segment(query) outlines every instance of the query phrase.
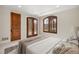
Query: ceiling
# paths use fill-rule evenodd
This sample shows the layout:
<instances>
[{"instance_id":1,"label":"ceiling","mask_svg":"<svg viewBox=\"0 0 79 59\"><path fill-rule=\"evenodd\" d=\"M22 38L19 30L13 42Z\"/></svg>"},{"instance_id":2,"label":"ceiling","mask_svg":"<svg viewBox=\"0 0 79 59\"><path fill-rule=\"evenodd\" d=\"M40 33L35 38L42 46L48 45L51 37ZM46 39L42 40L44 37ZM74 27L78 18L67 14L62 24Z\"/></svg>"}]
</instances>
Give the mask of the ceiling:
<instances>
[{"instance_id":1,"label":"ceiling","mask_svg":"<svg viewBox=\"0 0 79 59\"><path fill-rule=\"evenodd\" d=\"M8 9L20 11L31 14L31 15L35 15L39 16L48 14L57 12L61 11L72 8L77 7L79 6L75 5L4 5L4 7L8 8Z\"/></svg>"}]
</instances>

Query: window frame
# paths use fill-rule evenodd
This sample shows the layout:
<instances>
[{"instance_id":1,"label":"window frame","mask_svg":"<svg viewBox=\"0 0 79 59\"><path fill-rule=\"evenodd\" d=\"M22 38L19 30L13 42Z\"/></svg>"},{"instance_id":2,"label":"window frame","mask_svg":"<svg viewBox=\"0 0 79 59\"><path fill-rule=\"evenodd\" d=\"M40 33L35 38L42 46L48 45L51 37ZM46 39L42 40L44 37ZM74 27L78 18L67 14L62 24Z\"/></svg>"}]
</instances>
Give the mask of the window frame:
<instances>
[{"instance_id":1,"label":"window frame","mask_svg":"<svg viewBox=\"0 0 79 59\"><path fill-rule=\"evenodd\" d=\"M43 20L43 32L52 33L58 34L57 33L57 16L51 16L47 16L49 17L45 17ZM56 32L51 32L50 30L51 24L50 23L51 19L50 18L52 17L53 19L51 20L56 19ZM45 26L44 22L46 18L48 18L48 31L45 31ZM54 24L53 25L54 27Z\"/></svg>"},{"instance_id":2,"label":"window frame","mask_svg":"<svg viewBox=\"0 0 79 59\"><path fill-rule=\"evenodd\" d=\"M36 20L37 22L37 27L38 27L38 20L36 18L32 17L27 17L27 23L26 21L27 25L27 38L37 36L38 34L38 28L37 29L37 33L35 35L34 32L34 20ZM32 35L29 35L29 29L28 26L29 28L28 20L29 18L32 19Z\"/></svg>"}]
</instances>

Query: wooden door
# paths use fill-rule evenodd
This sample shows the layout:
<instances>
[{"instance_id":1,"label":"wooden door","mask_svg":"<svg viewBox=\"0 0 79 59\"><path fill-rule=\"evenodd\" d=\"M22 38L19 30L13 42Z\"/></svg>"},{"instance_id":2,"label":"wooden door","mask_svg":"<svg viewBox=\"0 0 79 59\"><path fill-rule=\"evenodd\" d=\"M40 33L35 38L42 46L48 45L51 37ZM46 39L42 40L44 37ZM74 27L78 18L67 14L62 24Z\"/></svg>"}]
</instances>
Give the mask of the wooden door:
<instances>
[{"instance_id":1,"label":"wooden door","mask_svg":"<svg viewBox=\"0 0 79 59\"><path fill-rule=\"evenodd\" d=\"M11 41L13 41L21 39L21 15L16 13L11 12Z\"/></svg>"}]
</instances>

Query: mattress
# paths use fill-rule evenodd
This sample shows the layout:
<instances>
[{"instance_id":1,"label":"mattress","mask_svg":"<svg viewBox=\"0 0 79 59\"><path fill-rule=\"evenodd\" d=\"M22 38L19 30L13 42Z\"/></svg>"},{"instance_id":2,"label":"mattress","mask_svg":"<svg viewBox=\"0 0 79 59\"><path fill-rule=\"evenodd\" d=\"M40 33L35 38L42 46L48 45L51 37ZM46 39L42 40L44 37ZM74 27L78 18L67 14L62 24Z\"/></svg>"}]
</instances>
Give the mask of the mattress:
<instances>
[{"instance_id":1,"label":"mattress","mask_svg":"<svg viewBox=\"0 0 79 59\"><path fill-rule=\"evenodd\" d=\"M50 49L54 47L57 43L61 41L61 39L60 38L56 38L50 37L48 38L47 38L43 40L41 40L32 44L28 45L27 45L26 49L26 53L37 54L45 54L49 53Z\"/></svg>"}]
</instances>

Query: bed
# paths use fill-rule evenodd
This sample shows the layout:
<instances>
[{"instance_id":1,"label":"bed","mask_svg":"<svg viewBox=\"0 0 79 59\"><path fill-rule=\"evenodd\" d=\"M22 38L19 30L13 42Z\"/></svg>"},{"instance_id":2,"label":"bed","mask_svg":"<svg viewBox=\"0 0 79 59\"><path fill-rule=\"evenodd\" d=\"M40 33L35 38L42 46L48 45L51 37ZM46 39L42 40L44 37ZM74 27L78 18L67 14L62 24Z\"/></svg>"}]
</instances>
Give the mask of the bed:
<instances>
[{"instance_id":1,"label":"bed","mask_svg":"<svg viewBox=\"0 0 79 59\"><path fill-rule=\"evenodd\" d=\"M22 41L20 42L19 47L19 53L26 54L78 54L79 52L79 44L77 39L69 39L65 41L61 41L63 40L59 38L57 38L50 37L42 40L39 40L35 39L37 40L33 40L23 41L25 42Z\"/></svg>"},{"instance_id":2,"label":"bed","mask_svg":"<svg viewBox=\"0 0 79 59\"><path fill-rule=\"evenodd\" d=\"M41 39L31 40L21 41L19 44L19 53L28 54L48 54L49 50L52 48L62 40L59 38L47 37L49 38Z\"/></svg>"},{"instance_id":3,"label":"bed","mask_svg":"<svg viewBox=\"0 0 79 59\"><path fill-rule=\"evenodd\" d=\"M62 38L56 38L58 37L55 38L51 36L51 37L40 39L40 38L29 40L21 41L19 44L19 53L26 54L79 54L79 27L76 27L71 33L70 35L72 35L68 37L70 38L60 39ZM63 41L64 40L66 41Z\"/></svg>"}]
</instances>

